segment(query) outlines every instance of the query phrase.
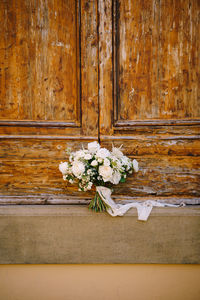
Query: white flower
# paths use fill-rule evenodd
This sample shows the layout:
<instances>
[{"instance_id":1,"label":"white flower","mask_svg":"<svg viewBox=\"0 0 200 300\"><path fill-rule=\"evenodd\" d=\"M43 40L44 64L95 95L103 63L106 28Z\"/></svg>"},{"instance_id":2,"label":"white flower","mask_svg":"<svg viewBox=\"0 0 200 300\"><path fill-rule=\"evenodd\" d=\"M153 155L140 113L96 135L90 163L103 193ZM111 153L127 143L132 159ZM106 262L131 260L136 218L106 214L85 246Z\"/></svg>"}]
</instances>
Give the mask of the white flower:
<instances>
[{"instance_id":1,"label":"white flower","mask_svg":"<svg viewBox=\"0 0 200 300\"><path fill-rule=\"evenodd\" d=\"M110 151L105 148L102 148L98 150L96 154L96 157L104 159L107 157L110 157Z\"/></svg>"},{"instance_id":2,"label":"white flower","mask_svg":"<svg viewBox=\"0 0 200 300\"><path fill-rule=\"evenodd\" d=\"M118 169L121 169L122 165L120 161L121 160L116 160L116 164Z\"/></svg>"},{"instance_id":3,"label":"white flower","mask_svg":"<svg viewBox=\"0 0 200 300\"><path fill-rule=\"evenodd\" d=\"M71 179L69 179L69 182L72 184L75 182Z\"/></svg>"},{"instance_id":4,"label":"white flower","mask_svg":"<svg viewBox=\"0 0 200 300\"><path fill-rule=\"evenodd\" d=\"M90 155L89 153L85 155L84 158L84 159L89 160L92 158L91 153Z\"/></svg>"},{"instance_id":5,"label":"white flower","mask_svg":"<svg viewBox=\"0 0 200 300\"><path fill-rule=\"evenodd\" d=\"M84 150L80 150L76 152L75 152L74 156L74 160L79 160L79 158L84 158L85 157L85 153Z\"/></svg>"},{"instance_id":6,"label":"white flower","mask_svg":"<svg viewBox=\"0 0 200 300\"><path fill-rule=\"evenodd\" d=\"M110 166L110 162L109 159L105 158L104 161L104 166Z\"/></svg>"},{"instance_id":7,"label":"white flower","mask_svg":"<svg viewBox=\"0 0 200 300\"><path fill-rule=\"evenodd\" d=\"M99 173L103 178L104 182L110 181L112 179L112 175L113 171L111 167L109 166L100 166L99 169Z\"/></svg>"},{"instance_id":8,"label":"white flower","mask_svg":"<svg viewBox=\"0 0 200 300\"><path fill-rule=\"evenodd\" d=\"M101 158L99 158L97 159L99 163L102 163L103 159Z\"/></svg>"},{"instance_id":9,"label":"white flower","mask_svg":"<svg viewBox=\"0 0 200 300\"><path fill-rule=\"evenodd\" d=\"M132 163L133 163L133 168L135 172L138 172L139 168L137 160L134 159Z\"/></svg>"},{"instance_id":10,"label":"white flower","mask_svg":"<svg viewBox=\"0 0 200 300\"><path fill-rule=\"evenodd\" d=\"M120 182L121 178L121 174L120 173L115 171L112 177L111 182L111 183L116 184L118 184Z\"/></svg>"},{"instance_id":11,"label":"white flower","mask_svg":"<svg viewBox=\"0 0 200 300\"><path fill-rule=\"evenodd\" d=\"M59 168L60 172L64 175L67 174L67 173L69 169L69 164L66 162L61 163L59 164Z\"/></svg>"},{"instance_id":12,"label":"white flower","mask_svg":"<svg viewBox=\"0 0 200 300\"><path fill-rule=\"evenodd\" d=\"M118 158L122 158L123 156L123 154L121 150L120 152L120 148L113 147L112 150L112 154Z\"/></svg>"},{"instance_id":13,"label":"white flower","mask_svg":"<svg viewBox=\"0 0 200 300\"><path fill-rule=\"evenodd\" d=\"M128 161L130 161L128 157L127 156L123 156L121 159L121 161L123 165L127 165L131 163Z\"/></svg>"},{"instance_id":14,"label":"white flower","mask_svg":"<svg viewBox=\"0 0 200 300\"><path fill-rule=\"evenodd\" d=\"M94 153L96 153L100 148L99 142L98 144L95 140L94 142L88 143L88 148L89 152Z\"/></svg>"},{"instance_id":15,"label":"white flower","mask_svg":"<svg viewBox=\"0 0 200 300\"><path fill-rule=\"evenodd\" d=\"M97 166L98 164L99 163L95 160L94 159L91 163L92 166Z\"/></svg>"},{"instance_id":16,"label":"white flower","mask_svg":"<svg viewBox=\"0 0 200 300\"><path fill-rule=\"evenodd\" d=\"M66 181L66 177L67 176L63 175L63 180Z\"/></svg>"},{"instance_id":17,"label":"white flower","mask_svg":"<svg viewBox=\"0 0 200 300\"><path fill-rule=\"evenodd\" d=\"M72 162L73 161L73 157L72 153L69 157L69 161Z\"/></svg>"},{"instance_id":18,"label":"white flower","mask_svg":"<svg viewBox=\"0 0 200 300\"><path fill-rule=\"evenodd\" d=\"M80 176L84 173L85 169L85 166L82 162L78 161L74 161L72 167L72 171L75 176L79 178L80 178Z\"/></svg>"},{"instance_id":19,"label":"white flower","mask_svg":"<svg viewBox=\"0 0 200 300\"><path fill-rule=\"evenodd\" d=\"M93 183L91 182L89 182L87 188L89 191L92 187Z\"/></svg>"}]
</instances>

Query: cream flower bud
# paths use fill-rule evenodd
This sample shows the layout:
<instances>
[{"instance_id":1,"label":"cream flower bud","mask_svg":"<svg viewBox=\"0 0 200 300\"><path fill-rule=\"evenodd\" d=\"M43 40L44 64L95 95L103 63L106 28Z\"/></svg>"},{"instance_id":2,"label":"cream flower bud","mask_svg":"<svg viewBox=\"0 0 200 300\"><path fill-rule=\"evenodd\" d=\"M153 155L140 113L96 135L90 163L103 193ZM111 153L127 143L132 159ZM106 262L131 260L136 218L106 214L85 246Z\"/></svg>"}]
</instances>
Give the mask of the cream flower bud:
<instances>
[{"instance_id":1,"label":"cream flower bud","mask_svg":"<svg viewBox=\"0 0 200 300\"><path fill-rule=\"evenodd\" d=\"M98 164L99 163L95 160L94 159L91 163L92 166L97 166Z\"/></svg>"},{"instance_id":2,"label":"cream flower bud","mask_svg":"<svg viewBox=\"0 0 200 300\"><path fill-rule=\"evenodd\" d=\"M134 172L138 172L139 168L139 164L138 164L137 160L134 159L132 163L133 163L133 166Z\"/></svg>"},{"instance_id":3,"label":"cream flower bud","mask_svg":"<svg viewBox=\"0 0 200 300\"><path fill-rule=\"evenodd\" d=\"M67 174L69 167L68 163L66 162L61 163L59 164L59 168L60 172L64 175Z\"/></svg>"}]
</instances>

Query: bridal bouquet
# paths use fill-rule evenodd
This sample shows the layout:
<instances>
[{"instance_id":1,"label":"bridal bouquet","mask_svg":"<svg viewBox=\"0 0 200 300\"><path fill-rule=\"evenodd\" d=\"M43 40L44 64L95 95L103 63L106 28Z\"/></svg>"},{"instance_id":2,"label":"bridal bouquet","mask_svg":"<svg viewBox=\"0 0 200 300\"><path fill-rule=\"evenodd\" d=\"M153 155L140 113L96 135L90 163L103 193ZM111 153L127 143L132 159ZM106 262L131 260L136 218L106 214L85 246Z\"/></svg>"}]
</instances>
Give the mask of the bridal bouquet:
<instances>
[{"instance_id":1,"label":"bridal bouquet","mask_svg":"<svg viewBox=\"0 0 200 300\"><path fill-rule=\"evenodd\" d=\"M127 175L133 172L138 172L138 163L135 159L132 160L123 154L120 148L113 147L111 151L100 147L99 143L95 142L92 142L88 144L87 149L82 149L75 152L69 152L69 162L63 162L59 164L59 169L63 175L63 179L67 181L72 184L77 183L79 191L86 191L90 190L94 185L96 188L96 193L94 199L92 199L90 203L89 208L97 211L110 211L110 202L106 201L106 197L104 197L102 193L104 188L106 192L109 190L111 195L111 190L106 188L110 188L112 185L116 185L119 183L125 182Z\"/></svg>"}]
</instances>

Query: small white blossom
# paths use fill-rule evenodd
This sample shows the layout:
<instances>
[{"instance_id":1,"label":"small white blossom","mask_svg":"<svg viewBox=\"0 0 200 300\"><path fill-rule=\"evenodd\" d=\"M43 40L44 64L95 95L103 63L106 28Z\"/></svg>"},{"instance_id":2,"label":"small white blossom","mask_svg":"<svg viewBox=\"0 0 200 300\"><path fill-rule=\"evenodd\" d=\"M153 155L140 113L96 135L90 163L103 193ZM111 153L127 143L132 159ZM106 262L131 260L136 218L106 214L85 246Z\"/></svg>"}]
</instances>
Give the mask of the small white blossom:
<instances>
[{"instance_id":1,"label":"small white blossom","mask_svg":"<svg viewBox=\"0 0 200 300\"><path fill-rule=\"evenodd\" d=\"M97 166L98 164L97 160L93 160L91 163L92 166Z\"/></svg>"},{"instance_id":2,"label":"small white blossom","mask_svg":"<svg viewBox=\"0 0 200 300\"><path fill-rule=\"evenodd\" d=\"M92 158L91 153L90 155L89 153L85 155L84 158L84 159L89 160Z\"/></svg>"},{"instance_id":3,"label":"small white blossom","mask_svg":"<svg viewBox=\"0 0 200 300\"><path fill-rule=\"evenodd\" d=\"M69 183L73 184L75 182L71 179L69 179Z\"/></svg>"},{"instance_id":4,"label":"small white blossom","mask_svg":"<svg viewBox=\"0 0 200 300\"><path fill-rule=\"evenodd\" d=\"M63 175L63 180L66 181L66 177L67 176Z\"/></svg>"},{"instance_id":5,"label":"small white blossom","mask_svg":"<svg viewBox=\"0 0 200 300\"><path fill-rule=\"evenodd\" d=\"M105 158L104 161L104 166L110 166L110 162L109 159Z\"/></svg>"},{"instance_id":6,"label":"small white blossom","mask_svg":"<svg viewBox=\"0 0 200 300\"><path fill-rule=\"evenodd\" d=\"M91 182L89 182L87 188L89 191L92 187L93 183Z\"/></svg>"},{"instance_id":7,"label":"small white blossom","mask_svg":"<svg viewBox=\"0 0 200 300\"><path fill-rule=\"evenodd\" d=\"M97 160L100 164L101 162L102 164L103 160L102 158L98 158Z\"/></svg>"}]
</instances>

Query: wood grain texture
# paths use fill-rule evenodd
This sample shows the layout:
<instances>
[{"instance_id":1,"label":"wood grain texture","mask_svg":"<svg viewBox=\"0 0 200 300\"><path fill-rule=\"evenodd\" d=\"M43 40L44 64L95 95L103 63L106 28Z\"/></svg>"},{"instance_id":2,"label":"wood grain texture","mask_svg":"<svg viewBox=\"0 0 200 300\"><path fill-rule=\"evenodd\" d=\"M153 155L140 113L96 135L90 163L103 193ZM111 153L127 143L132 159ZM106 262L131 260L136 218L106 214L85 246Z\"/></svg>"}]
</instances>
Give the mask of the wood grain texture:
<instances>
[{"instance_id":1,"label":"wood grain texture","mask_svg":"<svg viewBox=\"0 0 200 300\"><path fill-rule=\"evenodd\" d=\"M129 176L126 183L114 187L115 195L132 197L155 196L196 197L200 197L200 188L199 184L200 180L200 175L199 170L200 164L199 157L171 156L146 156L138 158L140 166L140 172ZM49 160L40 158L36 159L32 159L24 158L23 160L13 159L1 159L1 180L0 187L3 194L25 193L30 194L38 193L55 194L62 194L80 197L81 198L88 196L92 197L92 193L81 193L77 191L77 186L66 183L62 180L62 176L58 169L58 165L60 160L54 159Z\"/></svg>"},{"instance_id":2,"label":"wood grain texture","mask_svg":"<svg viewBox=\"0 0 200 300\"><path fill-rule=\"evenodd\" d=\"M166 0L162 1L152 0L145 1L113 0L111 6L109 1L101 1L100 32L99 38L100 42L100 78L104 77L100 87L100 137L102 145L111 149L113 142L115 146L123 145L124 153L139 160L140 172L129 178L127 182L115 188L115 196L127 199L137 197L147 198L150 194L152 198L163 197L172 197L174 202L180 200L186 195L190 195L191 199L199 199L199 184L200 180L198 171L200 150L200 142L199 62L199 43L200 39L199 16L200 10L199 1L187 1ZM105 43L106 39L112 40L112 51L107 49ZM106 8L106 14L102 11Z\"/></svg>"},{"instance_id":3,"label":"wood grain texture","mask_svg":"<svg viewBox=\"0 0 200 300\"><path fill-rule=\"evenodd\" d=\"M186 1L166 0L161 2L156 0L140 1L131 1L117 0L113 2L116 11L114 17L115 27L115 43L116 53L114 62L116 71L113 76L116 76L115 120L134 120L160 119L163 121L166 119L173 119L177 120L181 119L200 118L199 87L199 74L200 62L199 57L200 21L199 17L200 7L199 1Z\"/></svg>"},{"instance_id":4,"label":"wood grain texture","mask_svg":"<svg viewBox=\"0 0 200 300\"><path fill-rule=\"evenodd\" d=\"M98 10L97 1L93 0L81 0L81 21L82 25L81 38L81 63L82 93L82 129L81 133L84 135L94 135L98 136L99 107L98 106L98 82L99 78L98 71L98 16Z\"/></svg>"},{"instance_id":5,"label":"wood grain texture","mask_svg":"<svg viewBox=\"0 0 200 300\"><path fill-rule=\"evenodd\" d=\"M1 39L4 39L4 47L1 48L1 62L7 66L7 68L2 68L2 72L5 79L0 88L4 94L0 115L1 119L20 120L56 120L79 121L80 117L80 107L79 103L80 85L79 75L80 71L79 37L80 27L78 21L78 1L73 1L69 0L65 1L56 0L50 1L36 1L22 0L16 1L1 1L1 9L4 13L3 24L1 35Z\"/></svg>"},{"instance_id":6,"label":"wood grain texture","mask_svg":"<svg viewBox=\"0 0 200 300\"><path fill-rule=\"evenodd\" d=\"M114 70L112 68L112 53L113 49L112 44L112 2L108 0L103 1L99 1L99 80L99 101L100 117L99 115L100 120L99 124L100 128L100 134L112 134L112 126L113 118L112 120L113 112L113 105L112 101L113 95L113 74Z\"/></svg>"}]
</instances>

